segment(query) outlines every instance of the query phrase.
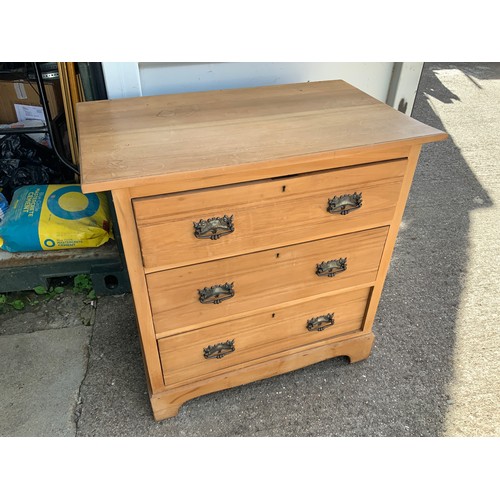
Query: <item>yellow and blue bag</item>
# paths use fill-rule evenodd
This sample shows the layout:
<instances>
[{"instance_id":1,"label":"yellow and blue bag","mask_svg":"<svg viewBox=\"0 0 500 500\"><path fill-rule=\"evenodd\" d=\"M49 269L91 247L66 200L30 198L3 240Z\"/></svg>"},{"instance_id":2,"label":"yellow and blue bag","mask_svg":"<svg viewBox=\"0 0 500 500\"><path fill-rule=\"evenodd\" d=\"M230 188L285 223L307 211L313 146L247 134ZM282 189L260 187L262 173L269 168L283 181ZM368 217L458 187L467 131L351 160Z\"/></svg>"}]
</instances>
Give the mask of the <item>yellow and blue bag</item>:
<instances>
[{"instance_id":1,"label":"yellow and blue bag","mask_svg":"<svg viewBox=\"0 0 500 500\"><path fill-rule=\"evenodd\" d=\"M113 237L109 206L105 194L101 193L82 194L80 185L71 185L34 185L18 188L14 193L9 207L3 220L0 224L0 249L12 252L51 250L74 248L99 247Z\"/></svg>"}]
</instances>

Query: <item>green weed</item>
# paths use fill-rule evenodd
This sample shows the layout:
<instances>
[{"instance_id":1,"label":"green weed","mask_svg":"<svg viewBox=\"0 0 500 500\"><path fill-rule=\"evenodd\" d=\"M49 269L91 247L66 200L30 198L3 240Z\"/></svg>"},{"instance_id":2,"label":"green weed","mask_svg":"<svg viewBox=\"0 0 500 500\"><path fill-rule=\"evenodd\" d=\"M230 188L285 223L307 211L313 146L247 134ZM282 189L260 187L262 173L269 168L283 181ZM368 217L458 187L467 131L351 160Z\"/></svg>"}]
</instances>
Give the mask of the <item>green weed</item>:
<instances>
[{"instance_id":1,"label":"green weed","mask_svg":"<svg viewBox=\"0 0 500 500\"><path fill-rule=\"evenodd\" d=\"M81 274L74 277L74 283L73 290L75 293L86 294L86 298L92 300L96 299L96 295L90 275Z\"/></svg>"},{"instance_id":2,"label":"green weed","mask_svg":"<svg viewBox=\"0 0 500 500\"><path fill-rule=\"evenodd\" d=\"M8 312L9 309L12 308L16 310L22 310L25 308L25 304L23 300L19 299L14 299L16 300L9 301L7 295L3 294L0 294L0 313L4 313Z\"/></svg>"}]
</instances>

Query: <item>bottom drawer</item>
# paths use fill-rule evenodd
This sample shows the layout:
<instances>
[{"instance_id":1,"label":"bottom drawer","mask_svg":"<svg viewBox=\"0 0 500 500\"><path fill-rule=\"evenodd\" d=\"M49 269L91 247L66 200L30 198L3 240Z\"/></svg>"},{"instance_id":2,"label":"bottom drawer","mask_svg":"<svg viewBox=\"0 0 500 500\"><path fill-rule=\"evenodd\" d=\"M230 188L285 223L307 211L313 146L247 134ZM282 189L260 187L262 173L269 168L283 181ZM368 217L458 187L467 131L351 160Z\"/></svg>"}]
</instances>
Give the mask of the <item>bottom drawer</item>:
<instances>
[{"instance_id":1,"label":"bottom drawer","mask_svg":"<svg viewBox=\"0 0 500 500\"><path fill-rule=\"evenodd\" d=\"M240 364L257 360L278 353L361 329L371 288L367 288L308 301L294 305L248 316L231 321L160 339L158 343L165 384L169 386L185 381L210 376Z\"/></svg>"}]
</instances>

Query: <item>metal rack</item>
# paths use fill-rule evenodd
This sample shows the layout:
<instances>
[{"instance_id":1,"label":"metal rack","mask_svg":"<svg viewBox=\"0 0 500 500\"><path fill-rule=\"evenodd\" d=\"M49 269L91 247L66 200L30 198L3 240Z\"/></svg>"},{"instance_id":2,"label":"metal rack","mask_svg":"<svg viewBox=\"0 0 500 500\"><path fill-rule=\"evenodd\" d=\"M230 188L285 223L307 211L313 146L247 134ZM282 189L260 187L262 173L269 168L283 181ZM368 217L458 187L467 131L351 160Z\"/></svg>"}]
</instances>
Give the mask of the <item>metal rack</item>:
<instances>
[{"instance_id":1,"label":"metal rack","mask_svg":"<svg viewBox=\"0 0 500 500\"><path fill-rule=\"evenodd\" d=\"M130 291L130 284L122 247L121 239L111 196L107 192L113 226L113 231L115 239L98 248L19 253L12 253L0 251L0 293L20 291L31 289L39 285L48 285L49 279L58 277L73 276L79 274L90 274L97 295L121 294ZM39 63L33 62L34 73L46 124L39 127L28 127L20 129L1 129L1 135L48 133L51 142L52 148L61 164L70 170L79 178L80 174L78 166L67 160L59 148L60 144L56 137L54 126L54 121L51 115L42 75Z\"/></svg>"},{"instance_id":2,"label":"metal rack","mask_svg":"<svg viewBox=\"0 0 500 500\"><path fill-rule=\"evenodd\" d=\"M50 111L40 68L39 63L35 62L33 64L41 105L46 119L46 125L38 127L28 127L20 129L2 129L1 135L13 135L37 133L48 133L54 152L62 164L71 170L79 177L80 174L77 166L67 160L59 150L58 146L58 142L55 138L53 122Z\"/></svg>"}]
</instances>

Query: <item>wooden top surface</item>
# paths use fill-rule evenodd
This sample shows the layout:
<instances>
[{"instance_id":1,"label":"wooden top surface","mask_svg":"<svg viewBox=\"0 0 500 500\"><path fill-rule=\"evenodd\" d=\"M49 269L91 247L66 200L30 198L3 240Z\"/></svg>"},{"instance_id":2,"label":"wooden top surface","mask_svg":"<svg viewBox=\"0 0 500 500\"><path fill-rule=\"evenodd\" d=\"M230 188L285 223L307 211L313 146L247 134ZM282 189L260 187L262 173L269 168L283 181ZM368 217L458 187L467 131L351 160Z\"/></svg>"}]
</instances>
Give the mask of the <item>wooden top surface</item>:
<instances>
[{"instance_id":1,"label":"wooden top surface","mask_svg":"<svg viewBox=\"0 0 500 500\"><path fill-rule=\"evenodd\" d=\"M370 147L376 145L400 142L415 144L446 139L446 134L409 117L340 80L155 96L78 103L77 108L77 122L80 150L81 184L84 192L107 190L159 182L173 175L200 175L201 170L225 167L244 168L245 164L271 163L276 160L295 157L312 158L317 154Z\"/></svg>"}]
</instances>

